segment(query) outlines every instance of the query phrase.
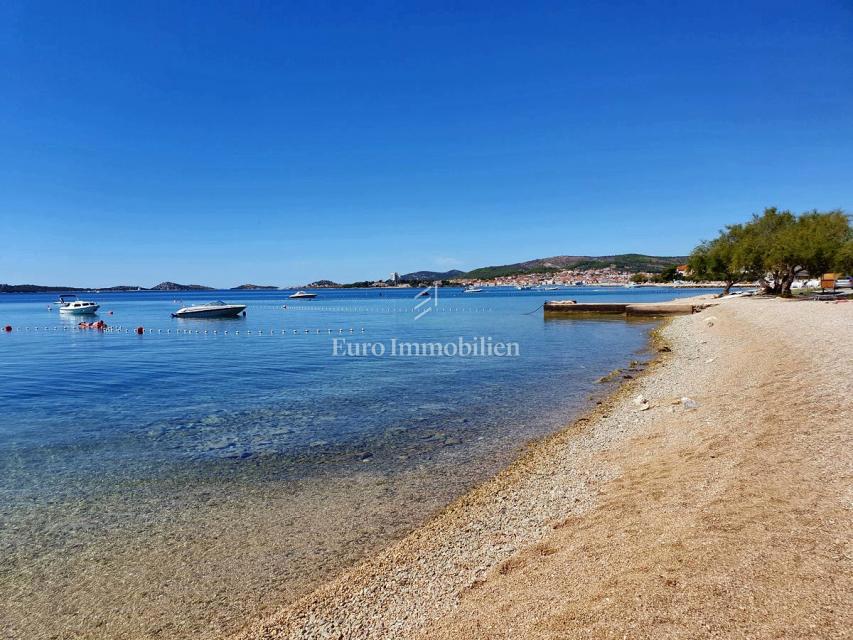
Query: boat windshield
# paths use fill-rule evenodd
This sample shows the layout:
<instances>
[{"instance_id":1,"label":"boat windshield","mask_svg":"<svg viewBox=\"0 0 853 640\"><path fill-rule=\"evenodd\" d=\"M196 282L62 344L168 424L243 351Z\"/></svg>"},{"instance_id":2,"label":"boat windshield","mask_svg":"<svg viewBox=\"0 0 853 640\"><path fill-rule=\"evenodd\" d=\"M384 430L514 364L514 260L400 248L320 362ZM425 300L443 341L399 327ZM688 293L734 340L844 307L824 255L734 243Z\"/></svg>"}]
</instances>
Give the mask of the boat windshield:
<instances>
[{"instance_id":1,"label":"boat windshield","mask_svg":"<svg viewBox=\"0 0 853 640\"><path fill-rule=\"evenodd\" d=\"M224 301L218 300L217 301L213 301L205 304L201 306L223 306L227 304Z\"/></svg>"}]
</instances>

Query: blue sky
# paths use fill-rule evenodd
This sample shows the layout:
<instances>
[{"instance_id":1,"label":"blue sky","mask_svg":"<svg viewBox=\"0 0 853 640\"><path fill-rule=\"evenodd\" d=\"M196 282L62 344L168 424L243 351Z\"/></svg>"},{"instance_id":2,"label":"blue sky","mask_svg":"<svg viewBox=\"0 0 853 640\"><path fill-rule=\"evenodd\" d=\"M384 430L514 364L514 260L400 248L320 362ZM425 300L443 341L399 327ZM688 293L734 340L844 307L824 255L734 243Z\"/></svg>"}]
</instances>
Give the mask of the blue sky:
<instances>
[{"instance_id":1,"label":"blue sky","mask_svg":"<svg viewBox=\"0 0 853 640\"><path fill-rule=\"evenodd\" d=\"M165 279L228 287L245 282L286 285L322 278L348 281L422 269L470 268L559 254L684 253L723 226L771 204L793 209L853 208L853 4L847 0L721 2L255 3L3 2L0 16L0 282L79 285L154 284Z\"/></svg>"}]
</instances>

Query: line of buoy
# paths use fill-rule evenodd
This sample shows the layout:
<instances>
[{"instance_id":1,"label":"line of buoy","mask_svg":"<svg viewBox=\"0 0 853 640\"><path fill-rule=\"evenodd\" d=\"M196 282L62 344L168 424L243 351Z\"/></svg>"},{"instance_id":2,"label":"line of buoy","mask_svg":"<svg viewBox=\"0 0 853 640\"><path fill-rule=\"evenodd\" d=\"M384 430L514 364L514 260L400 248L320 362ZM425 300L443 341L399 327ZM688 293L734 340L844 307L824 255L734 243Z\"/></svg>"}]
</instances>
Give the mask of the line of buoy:
<instances>
[{"instance_id":1,"label":"line of buoy","mask_svg":"<svg viewBox=\"0 0 853 640\"><path fill-rule=\"evenodd\" d=\"M132 332L137 335L158 334L177 335L229 335L229 330L174 329L150 328L146 329L143 325L132 329L121 326L108 326L98 327L101 333L128 333ZM243 329L242 334L246 336L286 335L290 332L287 328L277 329L262 329ZM35 326L31 327L27 326L20 329L27 332L54 332L61 330L66 331L70 330L83 331L88 329L80 326L44 327ZM335 328L306 328L301 331L307 334L319 335L323 334L330 335L335 333ZM345 328L337 327L337 333L342 334L346 332L355 333L357 328ZM1 329L7 333L11 333L14 328L10 325L6 325ZM231 335L241 335L242 330L232 330ZM357 330L362 334L367 331L366 327L362 327ZM300 333L300 329L293 329L291 333L296 334Z\"/></svg>"}]
</instances>

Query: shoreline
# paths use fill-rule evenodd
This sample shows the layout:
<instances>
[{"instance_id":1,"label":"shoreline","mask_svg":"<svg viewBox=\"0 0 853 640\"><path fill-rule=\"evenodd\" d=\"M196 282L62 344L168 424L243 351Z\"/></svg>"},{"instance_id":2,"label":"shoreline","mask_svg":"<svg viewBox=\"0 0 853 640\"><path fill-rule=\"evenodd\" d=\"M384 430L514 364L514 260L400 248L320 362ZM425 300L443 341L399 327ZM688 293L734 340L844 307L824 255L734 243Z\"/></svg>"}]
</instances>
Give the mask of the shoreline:
<instances>
[{"instance_id":1,"label":"shoreline","mask_svg":"<svg viewBox=\"0 0 853 640\"><path fill-rule=\"evenodd\" d=\"M688 465L709 424L738 423L732 408L741 403L743 411L762 412L752 396L742 399L724 381L734 366L759 376L773 375L772 368L753 353L743 359L737 356L750 327L737 325L759 316L758 325L789 326L779 318L779 305L813 305L817 303L770 300L728 300L713 309L667 321L652 333L652 344L661 347L660 340L672 342L671 353L660 354L641 375L620 385L612 394L561 431L530 445L516 461L398 542L264 620L253 622L233 638L361 637L365 638L438 637L554 637L540 626L554 615L553 584L566 585L577 600L587 595L578 579L596 564L583 553L565 559L565 548L575 543L560 538L582 538L587 521L602 527L606 538L623 528L622 509L609 504L612 486L633 494L632 501L647 497L623 483L640 468L666 458L676 449L684 473L708 472L703 465ZM602 618L590 619L595 606L571 619L559 618L566 636L573 637L569 629L596 626L605 636L618 631L647 636L683 627L681 620L663 614L673 608L671 603L657 607L662 622L637 629L636 620L643 619L630 602L622 618L613 606ZM817 307L788 308L803 317L816 314L831 324L850 319L849 309ZM844 615L811 611L791 617L788 626L801 619L819 619L818 629L838 629ZM609 545L600 550L600 556L619 556L608 568L616 584L625 560ZM525 574L556 564L558 581L530 580ZM693 625L714 616L700 614L690 618L690 635L708 635L704 627ZM698 397L698 408L671 402L682 395ZM807 365L824 365L832 352L822 349L815 360ZM647 523L649 529L666 525L669 512ZM837 396L839 417L850 405L846 396ZM664 483L655 490L666 495L682 490ZM749 452L733 446L732 457L748 458ZM725 434L713 433L715 445L722 448ZM645 408L634 396L640 393L650 400ZM677 576L672 584L691 581L693 576ZM656 583L636 595L657 593ZM700 494L684 502L688 507L703 499ZM732 406L719 405L718 389ZM760 344L750 343L748 351L761 353ZM767 621L752 620L753 631ZM789 598L793 610L802 598ZM751 424L751 429L762 429L762 421ZM801 628L798 637L810 635ZM830 595L837 600L837 586Z\"/></svg>"},{"instance_id":2,"label":"shoreline","mask_svg":"<svg viewBox=\"0 0 853 640\"><path fill-rule=\"evenodd\" d=\"M403 598L418 597L419 590L411 586L416 580L408 567L400 574L395 565L415 561L421 568L428 565L421 557L422 547L431 547L430 537L435 534L440 536L459 531L470 512L495 507L495 500L502 503L513 487L535 478L539 467L548 462L548 457L562 451L599 421L606 419L616 410L620 401L627 401L636 385L657 370L671 354L671 347L662 332L672 321L672 317L660 317L658 325L649 332L647 348L649 357L641 369L632 371L632 378L619 381L601 397L589 397L590 405L568 424L557 431L528 443L516 457L494 475L457 498L400 540L393 542L374 556L343 571L313 591L284 606L276 613L262 620L256 620L239 632L228 637L232 640L249 640L274 638L339 637L396 638L412 632L409 624L377 624L376 620L366 620L364 615L354 615L355 629L339 620L349 618L355 592L361 589L372 593L375 588L363 584L397 573ZM485 575L526 545L502 541L488 553L489 558L483 567L472 569L475 577L466 579L461 591L475 588ZM580 515L591 508L595 496L589 491L584 491L582 481L571 486L567 509L574 515ZM584 476L603 482L608 476L590 469ZM550 521L537 528L539 536L561 522ZM318 609L324 604L330 614L325 620L317 620ZM708 293L682 300L708 303ZM599 381L613 386L610 373ZM367 609L373 608L369 602L358 602ZM425 621L416 616L416 629ZM470 561L458 563L470 570ZM496 530L495 534L502 538L506 532ZM410 611L403 618L412 619ZM435 573L428 569L430 577Z\"/></svg>"},{"instance_id":3,"label":"shoreline","mask_svg":"<svg viewBox=\"0 0 853 640\"><path fill-rule=\"evenodd\" d=\"M650 321L632 328L620 322L587 329L559 324L543 326L543 332L586 336L602 346L598 355L573 355L571 341L538 351L543 369L524 362L509 363L502 383L488 381L475 398L463 386L440 402L428 403L444 395L432 384L409 396L403 411L378 412L379 429L345 441L318 442L317 419L359 407L341 384L339 395L351 404L326 404L320 412L303 410L304 403L268 404L225 411L187 411L192 422L152 420L139 439L167 452L178 445L185 458L172 473L159 466L149 474L141 463L124 465L105 482L102 476L57 455L56 474L24 463L43 457L38 450L11 466L20 478L48 478L59 491L45 490L43 498L6 511L0 545L11 552L4 574L2 615L9 636L40 638L68 632L125 637L223 637L242 628L246 620L264 617L399 539L509 464L529 441L557 431L611 388L593 383L595 378L627 363L646 344ZM291 455L240 457L240 452L279 427L287 427L286 441L305 444ZM108 453L124 450L93 434L91 440ZM89 455L92 468L111 468L102 455ZM519 321L540 329L541 317L529 316ZM549 385L540 383L544 371L551 372ZM238 435L230 449L223 436ZM613 336L599 343L596 336L603 332ZM359 410L385 407L373 403ZM306 465L318 471L303 475Z\"/></svg>"}]
</instances>

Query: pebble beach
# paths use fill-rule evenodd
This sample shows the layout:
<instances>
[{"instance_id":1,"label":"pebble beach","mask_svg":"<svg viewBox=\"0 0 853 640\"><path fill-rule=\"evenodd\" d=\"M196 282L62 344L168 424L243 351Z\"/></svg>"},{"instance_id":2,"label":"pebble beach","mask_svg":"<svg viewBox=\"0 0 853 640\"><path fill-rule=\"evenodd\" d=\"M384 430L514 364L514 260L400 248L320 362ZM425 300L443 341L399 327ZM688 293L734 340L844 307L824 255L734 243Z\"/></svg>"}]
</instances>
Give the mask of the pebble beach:
<instances>
[{"instance_id":1,"label":"pebble beach","mask_svg":"<svg viewBox=\"0 0 853 640\"><path fill-rule=\"evenodd\" d=\"M531 445L516 462L442 511L425 525L314 591L261 620L251 621L233 638L385 638L846 637L853 615L853 587L850 558L853 397L851 393L853 304L771 299L730 298L690 316L672 318L655 334L656 354L643 374L626 380L617 391L559 433Z\"/></svg>"}]
</instances>

